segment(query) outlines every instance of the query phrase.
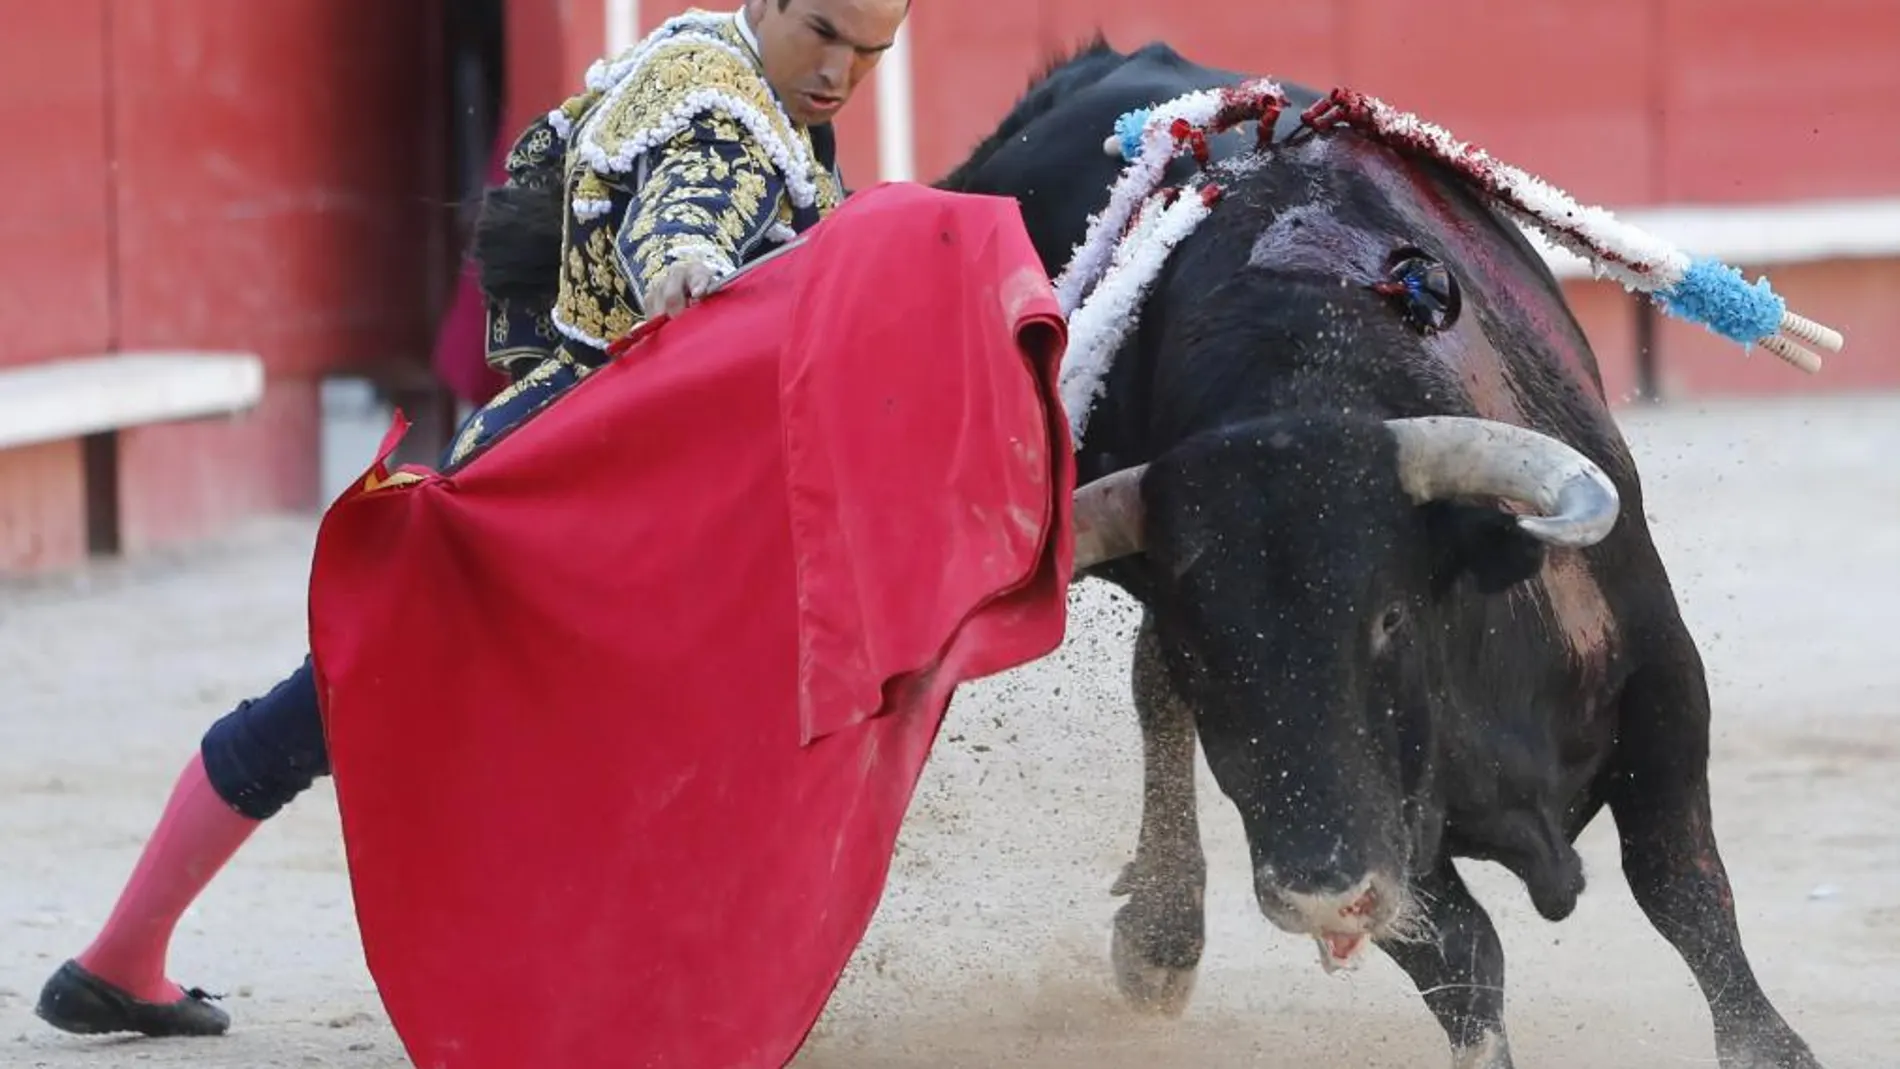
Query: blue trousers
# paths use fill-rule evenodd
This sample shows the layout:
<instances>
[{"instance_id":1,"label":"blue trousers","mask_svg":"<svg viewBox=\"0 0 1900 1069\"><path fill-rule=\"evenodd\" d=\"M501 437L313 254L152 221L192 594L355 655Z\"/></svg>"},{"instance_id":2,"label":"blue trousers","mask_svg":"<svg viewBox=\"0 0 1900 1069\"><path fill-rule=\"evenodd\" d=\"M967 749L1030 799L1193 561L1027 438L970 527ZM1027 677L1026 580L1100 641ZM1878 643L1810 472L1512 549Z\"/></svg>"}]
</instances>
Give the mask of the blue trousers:
<instances>
[{"instance_id":1,"label":"blue trousers","mask_svg":"<svg viewBox=\"0 0 1900 1069\"><path fill-rule=\"evenodd\" d=\"M212 724L202 738L200 748L209 782L227 804L244 816L261 821L271 817L331 770L310 657L306 655L301 666L260 697L247 699ZM438 467L445 470L467 460L503 432L551 403L586 376L589 368L561 355L536 367L504 390L465 421Z\"/></svg>"}]
</instances>

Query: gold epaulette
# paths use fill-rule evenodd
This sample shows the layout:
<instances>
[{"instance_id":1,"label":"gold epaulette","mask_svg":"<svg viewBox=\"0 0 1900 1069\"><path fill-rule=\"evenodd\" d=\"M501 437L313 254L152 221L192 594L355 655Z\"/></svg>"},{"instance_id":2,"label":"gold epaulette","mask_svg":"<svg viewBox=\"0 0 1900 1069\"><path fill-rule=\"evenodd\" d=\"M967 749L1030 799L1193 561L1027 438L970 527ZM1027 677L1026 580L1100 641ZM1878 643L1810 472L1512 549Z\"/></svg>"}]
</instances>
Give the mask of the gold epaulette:
<instances>
[{"instance_id":1,"label":"gold epaulette","mask_svg":"<svg viewBox=\"0 0 1900 1069\"><path fill-rule=\"evenodd\" d=\"M785 180L788 197L796 208L811 207L819 198L808 134L794 126L777 101L728 14L692 11L668 21L637 45L609 61L596 64L588 76L588 99L571 100L559 113L573 122L568 154L569 182L576 218L586 219L610 210L608 182L625 183L621 177L633 170L641 155L687 130L692 121L710 110L725 113L754 138Z\"/></svg>"}]
</instances>

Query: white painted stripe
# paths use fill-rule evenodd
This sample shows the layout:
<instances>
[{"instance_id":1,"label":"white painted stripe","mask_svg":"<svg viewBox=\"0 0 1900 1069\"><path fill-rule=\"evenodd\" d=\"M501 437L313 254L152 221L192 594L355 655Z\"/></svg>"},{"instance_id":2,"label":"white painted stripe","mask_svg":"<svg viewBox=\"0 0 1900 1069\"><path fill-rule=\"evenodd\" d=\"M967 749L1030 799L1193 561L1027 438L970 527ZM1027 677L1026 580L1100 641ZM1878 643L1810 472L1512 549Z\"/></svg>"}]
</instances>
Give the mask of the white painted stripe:
<instances>
[{"instance_id":1,"label":"white painted stripe","mask_svg":"<svg viewBox=\"0 0 1900 1069\"><path fill-rule=\"evenodd\" d=\"M604 0L606 54L616 55L636 43L639 35L640 13L639 0Z\"/></svg>"},{"instance_id":2,"label":"white painted stripe","mask_svg":"<svg viewBox=\"0 0 1900 1069\"><path fill-rule=\"evenodd\" d=\"M1738 205L1665 205L1612 209L1618 218L1669 241L1690 256L1710 256L1743 269L1836 259L1900 257L1900 198L1859 198ZM1560 278L1589 278L1591 273L1585 261L1548 243L1538 233L1526 233Z\"/></svg>"},{"instance_id":3,"label":"white painted stripe","mask_svg":"<svg viewBox=\"0 0 1900 1069\"><path fill-rule=\"evenodd\" d=\"M262 396L265 376L261 358L250 353L152 352L65 359L0 369L0 450L144 424L231 414L253 408Z\"/></svg>"},{"instance_id":4,"label":"white painted stripe","mask_svg":"<svg viewBox=\"0 0 1900 1069\"><path fill-rule=\"evenodd\" d=\"M878 120L877 130L880 179L887 181L915 181L914 110L910 56L910 34L908 20L899 30L893 45L879 63L876 79Z\"/></svg>"}]
</instances>

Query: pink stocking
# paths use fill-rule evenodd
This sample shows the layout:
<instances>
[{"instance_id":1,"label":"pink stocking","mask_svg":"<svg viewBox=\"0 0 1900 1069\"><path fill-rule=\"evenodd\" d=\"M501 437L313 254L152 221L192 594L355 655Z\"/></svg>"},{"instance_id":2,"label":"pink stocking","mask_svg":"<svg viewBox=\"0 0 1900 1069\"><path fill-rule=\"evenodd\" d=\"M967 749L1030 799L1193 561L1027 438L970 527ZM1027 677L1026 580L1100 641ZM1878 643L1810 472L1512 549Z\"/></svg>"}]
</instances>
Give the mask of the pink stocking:
<instances>
[{"instance_id":1,"label":"pink stocking","mask_svg":"<svg viewBox=\"0 0 1900 1069\"><path fill-rule=\"evenodd\" d=\"M184 912L260 824L234 811L215 791L206 776L201 756L195 755L179 777L168 805L102 932L76 960L86 971L144 1001L171 1003L183 997L183 991L166 977L166 961L173 930Z\"/></svg>"}]
</instances>

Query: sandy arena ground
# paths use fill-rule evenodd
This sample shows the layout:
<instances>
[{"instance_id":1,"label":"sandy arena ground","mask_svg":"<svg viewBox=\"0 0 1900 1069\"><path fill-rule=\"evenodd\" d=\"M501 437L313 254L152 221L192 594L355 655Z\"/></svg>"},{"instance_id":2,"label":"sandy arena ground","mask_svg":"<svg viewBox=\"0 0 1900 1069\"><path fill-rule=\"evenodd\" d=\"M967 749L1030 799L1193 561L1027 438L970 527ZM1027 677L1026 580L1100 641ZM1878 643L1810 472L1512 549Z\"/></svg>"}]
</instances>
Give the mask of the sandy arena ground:
<instances>
[{"instance_id":1,"label":"sandy arena ground","mask_svg":"<svg viewBox=\"0 0 1900 1069\"><path fill-rule=\"evenodd\" d=\"M1246 1067L1442 1067L1448 1060L1439 1030L1403 975L1381 956L1348 977L1323 976L1311 944L1273 931L1251 905L1238 821L1202 769L1201 807L1209 854L1209 946L1193 1009L1178 1023L1138 1020L1118 1005L1105 963L1112 881L1133 847L1139 808L1138 735L1124 684L1131 606L1092 585L1078 589L1072 639L1054 657L961 693L909 821L881 912L798 1066L807 1069ZM31 1016L39 985L102 921L182 762L213 715L273 682L301 656L310 517L259 523L218 545L56 583L0 586L0 1066L399 1069L408 1064L382 1014L356 941L332 795L323 784L259 834L186 919L174 950L174 975L228 993L235 1029L221 1040L157 1041L66 1037ZM1712 672L1717 707L1716 816L1754 965L1771 995L1831 1069L1900 1065L1900 397L1630 411L1624 417L1646 476L1654 525ZM1684 965L1639 914L1621 880L1607 814L1584 837L1591 888L1571 919L1555 927L1535 917L1521 888L1489 865L1466 868L1502 930L1510 966L1509 1022L1521 1066L1591 1069L1714 1065L1707 1013ZM343 446L343 473L366 456L374 421Z\"/></svg>"}]
</instances>

